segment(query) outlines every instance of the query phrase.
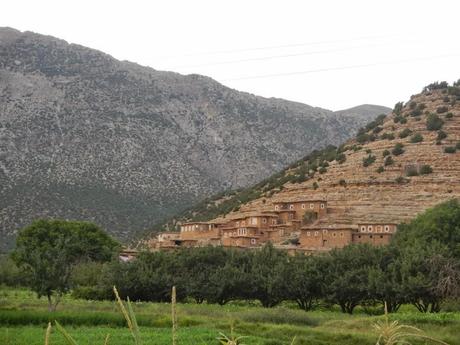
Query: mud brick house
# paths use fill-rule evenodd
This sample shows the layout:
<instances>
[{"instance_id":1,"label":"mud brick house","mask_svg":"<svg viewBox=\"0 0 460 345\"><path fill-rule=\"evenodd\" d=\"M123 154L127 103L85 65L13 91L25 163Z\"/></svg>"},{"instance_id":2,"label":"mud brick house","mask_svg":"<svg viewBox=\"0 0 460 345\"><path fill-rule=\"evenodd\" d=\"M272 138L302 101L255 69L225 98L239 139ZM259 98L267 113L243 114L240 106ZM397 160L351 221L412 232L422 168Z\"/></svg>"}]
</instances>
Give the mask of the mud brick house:
<instances>
[{"instance_id":1,"label":"mud brick house","mask_svg":"<svg viewBox=\"0 0 460 345\"><path fill-rule=\"evenodd\" d=\"M303 218L306 213L312 213L316 219L318 219L326 215L327 211L327 200L314 200L306 199L304 200L293 200L279 201L274 203L274 212L278 214L279 218L279 224L292 224L294 229L299 230L302 225Z\"/></svg>"},{"instance_id":2,"label":"mud brick house","mask_svg":"<svg viewBox=\"0 0 460 345\"><path fill-rule=\"evenodd\" d=\"M366 243L374 245L385 245L389 244L392 236L396 231L398 225L389 223L375 223L371 224L367 223L365 224L358 224L358 232L353 234L353 243Z\"/></svg>"},{"instance_id":3,"label":"mud brick house","mask_svg":"<svg viewBox=\"0 0 460 345\"><path fill-rule=\"evenodd\" d=\"M353 241L353 233L357 231L348 225L337 225L339 226L329 227L320 226L302 227L301 234L299 240L301 248L310 249L320 248L324 249L341 248L352 243Z\"/></svg>"}]
</instances>

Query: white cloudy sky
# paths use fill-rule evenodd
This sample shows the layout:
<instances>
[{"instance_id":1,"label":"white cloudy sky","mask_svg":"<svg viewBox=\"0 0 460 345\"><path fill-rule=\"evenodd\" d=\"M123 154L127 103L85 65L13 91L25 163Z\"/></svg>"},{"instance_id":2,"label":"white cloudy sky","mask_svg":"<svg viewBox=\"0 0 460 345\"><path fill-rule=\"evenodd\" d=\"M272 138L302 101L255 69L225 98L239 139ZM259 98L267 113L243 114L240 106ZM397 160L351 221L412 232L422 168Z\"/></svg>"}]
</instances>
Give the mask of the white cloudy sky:
<instances>
[{"instance_id":1,"label":"white cloudy sky","mask_svg":"<svg viewBox=\"0 0 460 345\"><path fill-rule=\"evenodd\" d=\"M460 78L460 0L417 0L383 0L259 1L254 0L204 1L165 1L102 1L6 0L1 3L0 25L54 36L106 52L118 59L129 60L161 70L170 70L185 74L197 73L209 76L233 88L268 97L279 97L336 110L364 103L371 103L392 106L399 100L407 100L410 95L419 92L424 85L436 80L452 81Z\"/></svg>"}]
</instances>

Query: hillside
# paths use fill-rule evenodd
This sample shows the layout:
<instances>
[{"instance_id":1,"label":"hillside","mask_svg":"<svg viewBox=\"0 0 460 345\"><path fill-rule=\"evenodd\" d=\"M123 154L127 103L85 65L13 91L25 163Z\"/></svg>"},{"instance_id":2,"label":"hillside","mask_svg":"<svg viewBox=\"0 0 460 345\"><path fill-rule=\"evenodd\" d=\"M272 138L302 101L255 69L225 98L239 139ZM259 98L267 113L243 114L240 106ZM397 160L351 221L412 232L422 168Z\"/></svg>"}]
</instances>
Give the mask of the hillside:
<instances>
[{"instance_id":1,"label":"hillside","mask_svg":"<svg viewBox=\"0 0 460 345\"><path fill-rule=\"evenodd\" d=\"M427 208L446 200L460 197L460 81L449 87L444 83L434 83L426 87L422 93L413 96L406 104L398 103L392 113L387 116L381 116L360 130L356 137L337 148L332 146L320 151L316 151L282 171L252 187L231 195L217 196L189 210L175 220L212 220L223 221L256 211L273 211L274 203L301 200L326 200L328 205L327 216L318 221L319 225L333 226L354 225L361 223L398 223L408 221ZM167 225L174 225L173 221Z\"/></svg>"},{"instance_id":2,"label":"hillside","mask_svg":"<svg viewBox=\"0 0 460 345\"><path fill-rule=\"evenodd\" d=\"M0 27L0 239L0 251L13 240L15 231L37 217L60 217L94 221L122 240L208 196L223 190L245 187L294 161L312 149L341 142L355 133L358 128L379 114L384 108L371 106L364 116L356 117L346 111L338 114L328 110L274 98L268 99L230 89L207 77L159 71L132 63L119 61L104 53L47 36Z\"/></svg>"}]
</instances>

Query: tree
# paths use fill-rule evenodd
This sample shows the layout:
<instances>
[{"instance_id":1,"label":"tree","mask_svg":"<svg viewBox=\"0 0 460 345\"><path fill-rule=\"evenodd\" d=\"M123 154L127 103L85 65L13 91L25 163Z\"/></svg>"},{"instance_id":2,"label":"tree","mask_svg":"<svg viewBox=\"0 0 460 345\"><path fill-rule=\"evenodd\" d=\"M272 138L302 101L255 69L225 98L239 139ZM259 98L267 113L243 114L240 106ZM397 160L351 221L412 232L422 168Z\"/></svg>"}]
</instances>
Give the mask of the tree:
<instances>
[{"instance_id":1,"label":"tree","mask_svg":"<svg viewBox=\"0 0 460 345\"><path fill-rule=\"evenodd\" d=\"M59 302L62 295L70 289L71 276L73 269L79 262L90 261L109 261L119 247L118 243L94 224L86 222L55 220L37 220L27 227L20 230L16 242L16 247L12 254L13 259L17 265L26 271L30 277L28 284L38 297L47 296L50 311L54 311Z\"/></svg>"}]
</instances>

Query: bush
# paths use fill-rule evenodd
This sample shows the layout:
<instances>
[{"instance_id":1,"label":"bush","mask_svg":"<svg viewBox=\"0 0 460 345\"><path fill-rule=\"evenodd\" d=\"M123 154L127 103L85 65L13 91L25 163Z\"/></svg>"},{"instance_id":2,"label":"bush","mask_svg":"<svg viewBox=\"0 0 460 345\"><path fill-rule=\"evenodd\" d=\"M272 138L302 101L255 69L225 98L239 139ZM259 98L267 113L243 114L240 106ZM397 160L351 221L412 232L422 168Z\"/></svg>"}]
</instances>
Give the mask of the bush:
<instances>
[{"instance_id":1,"label":"bush","mask_svg":"<svg viewBox=\"0 0 460 345\"><path fill-rule=\"evenodd\" d=\"M316 182L314 182L312 186L314 190L318 189L319 187L318 183Z\"/></svg>"},{"instance_id":2,"label":"bush","mask_svg":"<svg viewBox=\"0 0 460 345\"><path fill-rule=\"evenodd\" d=\"M435 82L428 85L423 88L423 92L431 91L441 89L445 89L448 87L448 83L445 81L441 81L443 82Z\"/></svg>"},{"instance_id":3,"label":"bush","mask_svg":"<svg viewBox=\"0 0 460 345\"><path fill-rule=\"evenodd\" d=\"M392 152L392 154L396 156L400 155L404 153L404 148L403 150L404 145L401 143L397 143L393 149Z\"/></svg>"},{"instance_id":4,"label":"bush","mask_svg":"<svg viewBox=\"0 0 460 345\"><path fill-rule=\"evenodd\" d=\"M379 174L380 173L384 172L384 167L382 166L378 166L380 167L376 170Z\"/></svg>"},{"instance_id":5,"label":"bush","mask_svg":"<svg viewBox=\"0 0 460 345\"><path fill-rule=\"evenodd\" d=\"M443 99L444 102L446 103L450 102L450 100L449 96L445 96Z\"/></svg>"},{"instance_id":6,"label":"bush","mask_svg":"<svg viewBox=\"0 0 460 345\"><path fill-rule=\"evenodd\" d=\"M412 111L411 111L410 115L413 117L416 117L422 115L422 113L423 113L421 109L417 107L417 108Z\"/></svg>"},{"instance_id":7,"label":"bush","mask_svg":"<svg viewBox=\"0 0 460 345\"><path fill-rule=\"evenodd\" d=\"M399 102L395 104L393 111L394 114L399 115L401 114L403 107L403 102Z\"/></svg>"},{"instance_id":8,"label":"bush","mask_svg":"<svg viewBox=\"0 0 460 345\"><path fill-rule=\"evenodd\" d=\"M458 143L457 141L456 148L456 149L460 150L460 140Z\"/></svg>"},{"instance_id":9,"label":"bush","mask_svg":"<svg viewBox=\"0 0 460 345\"><path fill-rule=\"evenodd\" d=\"M432 131L441 129L444 123L444 122L438 115L434 114L430 114L427 118L426 126L428 130Z\"/></svg>"},{"instance_id":10,"label":"bush","mask_svg":"<svg viewBox=\"0 0 460 345\"><path fill-rule=\"evenodd\" d=\"M404 184L409 182L409 180L401 176L400 176L396 178L395 181L396 183L400 184Z\"/></svg>"},{"instance_id":11,"label":"bush","mask_svg":"<svg viewBox=\"0 0 460 345\"><path fill-rule=\"evenodd\" d=\"M401 124L406 124L407 123L407 119L406 118L402 118L400 121Z\"/></svg>"},{"instance_id":12,"label":"bush","mask_svg":"<svg viewBox=\"0 0 460 345\"><path fill-rule=\"evenodd\" d=\"M418 134L413 135L410 140L411 143L418 143L423 141L423 136L421 134L417 133Z\"/></svg>"},{"instance_id":13,"label":"bush","mask_svg":"<svg viewBox=\"0 0 460 345\"><path fill-rule=\"evenodd\" d=\"M374 155L369 154L367 157L363 158L363 166L366 167L367 167L374 163L376 159L376 156Z\"/></svg>"},{"instance_id":14,"label":"bush","mask_svg":"<svg viewBox=\"0 0 460 345\"><path fill-rule=\"evenodd\" d=\"M327 172L327 168L326 167L322 167L318 170L320 174L323 174Z\"/></svg>"},{"instance_id":15,"label":"bush","mask_svg":"<svg viewBox=\"0 0 460 345\"><path fill-rule=\"evenodd\" d=\"M420 175L424 175L431 174L433 171L431 167L432 166L426 165L422 165L420 168L420 172L419 170Z\"/></svg>"},{"instance_id":16,"label":"bush","mask_svg":"<svg viewBox=\"0 0 460 345\"><path fill-rule=\"evenodd\" d=\"M371 154L372 152L372 150L371 149L367 149L364 151L368 154Z\"/></svg>"},{"instance_id":17,"label":"bush","mask_svg":"<svg viewBox=\"0 0 460 345\"><path fill-rule=\"evenodd\" d=\"M456 147L452 146L449 146L444 148L444 152L447 153L452 154L456 152Z\"/></svg>"},{"instance_id":18,"label":"bush","mask_svg":"<svg viewBox=\"0 0 460 345\"><path fill-rule=\"evenodd\" d=\"M439 132L438 130L437 140L443 140L443 139L447 138L447 133L443 132L445 131L440 130Z\"/></svg>"},{"instance_id":19,"label":"bush","mask_svg":"<svg viewBox=\"0 0 460 345\"><path fill-rule=\"evenodd\" d=\"M385 157L390 155L390 151L389 150L385 150L382 152L382 156Z\"/></svg>"},{"instance_id":20,"label":"bush","mask_svg":"<svg viewBox=\"0 0 460 345\"><path fill-rule=\"evenodd\" d=\"M384 129L380 126L378 126L373 129L373 133L376 134L382 131Z\"/></svg>"},{"instance_id":21,"label":"bush","mask_svg":"<svg viewBox=\"0 0 460 345\"><path fill-rule=\"evenodd\" d=\"M393 133L386 133L382 134L380 138L383 140L391 140L395 139L395 137Z\"/></svg>"},{"instance_id":22,"label":"bush","mask_svg":"<svg viewBox=\"0 0 460 345\"><path fill-rule=\"evenodd\" d=\"M394 161L392 157L391 156L387 156L384 162L384 166L389 166L394 164Z\"/></svg>"},{"instance_id":23,"label":"bush","mask_svg":"<svg viewBox=\"0 0 460 345\"><path fill-rule=\"evenodd\" d=\"M346 181L343 179L342 178L339 182L339 185L342 186L346 186Z\"/></svg>"},{"instance_id":24,"label":"bush","mask_svg":"<svg viewBox=\"0 0 460 345\"><path fill-rule=\"evenodd\" d=\"M409 104L409 108L412 110L416 108L417 107L417 103L415 101L411 101Z\"/></svg>"},{"instance_id":25,"label":"bush","mask_svg":"<svg viewBox=\"0 0 460 345\"><path fill-rule=\"evenodd\" d=\"M412 166L411 166L406 169L406 175L409 176L418 176L418 171L416 167Z\"/></svg>"},{"instance_id":26,"label":"bush","mask_svg":"<svg viewBox=\"0 0 460 345\"><path fill-rule=\"evenodd\" d=\"M398 134L399 138L405 138L411 134L413 132L409 129L407 128L405 129Z\"/></svg>"},{"instance_id":27,"label":"bush","mask_svg":"<svg viewBox=\"0 0 460 345\"><path fill-rule=\"evenodd\" d=\"M346 160L346 155L344 153L340 153L339 156L338 154L336 159L339 164L341 164L345 162Z\"/></svg>"},{"instance_id":28,"label":"bush","mask_svg":"<svg viewBox=\"0 0 460 345\"><path fill-rule=\"evenodd\" d=\"M438 107L436 111L438 114L447 112L448 111L448 107L446 106L442 106Z\"/></svg>"},{"instance_id":29,"label":"bush","mask_svg":"<svg viewBox=\"0 0 460 345\"><path fill-rule=\"evenodd\" d=\"M445 115L446 119L449 119L453 118L453 113L450 112Z\"/></svg>"}]
</instances>

